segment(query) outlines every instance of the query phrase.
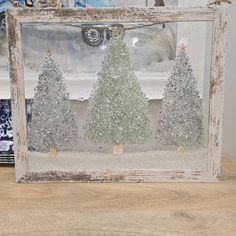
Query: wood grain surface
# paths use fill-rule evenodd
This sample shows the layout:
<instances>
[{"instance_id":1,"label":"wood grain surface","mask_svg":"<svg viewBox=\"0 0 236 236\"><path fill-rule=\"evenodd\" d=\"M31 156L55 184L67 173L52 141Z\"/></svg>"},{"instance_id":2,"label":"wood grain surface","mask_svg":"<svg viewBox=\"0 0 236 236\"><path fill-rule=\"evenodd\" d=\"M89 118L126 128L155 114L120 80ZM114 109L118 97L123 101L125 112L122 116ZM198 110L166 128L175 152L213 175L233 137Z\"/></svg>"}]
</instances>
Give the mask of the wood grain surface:
<instances>
[{"instance_id":1,"label":"wood grain surface","mask_svg":"<svg viewBox=\"0 0 236 236\"><path fill-rule=\"evenodd\" d=\"M178 183L134 184L99 184L91 183L85 184L81 183L15 184L14 168L8 167L0 167L0 235L72 235L103 235L107 236L120 235L136 236L151 235L195 235L218 236L236 235L236 161L226 157L223 160L223 174L221 183L197 183L193 184L187 183Z\"/></svg>"}]
</instances>

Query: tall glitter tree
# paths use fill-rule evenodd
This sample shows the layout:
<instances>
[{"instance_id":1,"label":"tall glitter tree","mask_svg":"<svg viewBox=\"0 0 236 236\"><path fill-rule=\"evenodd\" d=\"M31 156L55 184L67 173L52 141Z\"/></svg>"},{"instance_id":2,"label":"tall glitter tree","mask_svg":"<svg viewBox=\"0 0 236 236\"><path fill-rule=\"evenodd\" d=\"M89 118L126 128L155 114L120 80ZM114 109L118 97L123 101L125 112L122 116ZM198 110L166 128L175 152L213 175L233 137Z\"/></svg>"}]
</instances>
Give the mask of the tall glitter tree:
<instances>
[{"instance_id":1,"label":"tall glitter tree","mask_svg":"<svg viewBox=\"0 0 236 236\"><path fill-rule=\"evenodd\" d=\"M45 58L41 73L39 74L38 83L35 88L35 92L33 97L32 110L32 119L30 123L30 127L29 142L31 148L36 151L45 152L49 151L52 155L56 155L57 151L62 147L70 143L76 139L77 127L74 119L74 115L71 110L69 95L62 72L56 64L49 53Z\"/></svg>"},{"instance_id":2,"label":"tall glitter tree","mask_svg":"<svg viewBox=\"0 0 236 236\"><path fill-rule=\"evenodd\" d=\"M162 105L160 114L160 118L158 122L158 131L157 129L158 136L162 143L169 145L173 145L177 146L179 151L184 150L184 147L188 146L189 147L200 146L203 142L203 135L204 133L202 119L202 104L198 90L197 82L193 74L193 70L190 63L190 60L187 54L185 45L181 44L178 50L174 67L171 75L166 86L164 93L164 97L162 101Z\"/></svg>"},{"instance_id":3,"label":"tall glitter tree","mask_svg":"<svg viewBox=\"0 0 236 236\"><path fill-rule=\"evenodd\" d=\"M148 102L134 72L130 61L128 49L126 45L119 36L115 36L110 39L108 50L107 49L101 70L98 74L98 80L94 87L89 100L89 110L87 120L85 127L85 137L86 137L98 143L113 144L113 154L123 154L123 144L137 144L146 142L151 133L149 116L148 113Z\"/></svg>"}]
</instances>

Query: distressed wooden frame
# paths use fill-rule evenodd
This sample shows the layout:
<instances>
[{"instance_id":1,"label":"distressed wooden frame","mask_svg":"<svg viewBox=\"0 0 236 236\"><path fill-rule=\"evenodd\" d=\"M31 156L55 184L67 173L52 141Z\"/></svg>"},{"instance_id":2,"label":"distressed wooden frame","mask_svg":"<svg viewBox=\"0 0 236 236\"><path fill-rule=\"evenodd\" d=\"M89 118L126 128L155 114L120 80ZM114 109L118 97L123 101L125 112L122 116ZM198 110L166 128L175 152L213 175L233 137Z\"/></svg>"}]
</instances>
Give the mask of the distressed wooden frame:
<instances>
[{"instance_id":1,"label":"distressed wooden frame","mask_svg":"<svg viewBox=\"0 0 236 236\"><path fill-rule=\"evenodd\" d=\"M133 7L129 8L110 8L88 9L57 9L53 8L43 9L16 9L7 11L7 33L9 45L9 59L13 122L15 150L16 182L53 181L77 181L86 182L90 181L99 182L214 182L219 180L220 176L220 170L222 139L223 106L225 50L226 46L225 33L227 28L226 11L225 7L166 7L138 8ZM118 22L147 22L151 23L156 22L193 21L211 21L213 24L213 34L212 55L210 85L210 102L208 152L208 171L180 170L175 170L171 171L165 170L120 171L72 172L62 172L50 171L46 173L29 172L27 153L27 139L25 109L25 99L24 82L23 65L21 43L21 23L54 23L109 22L113 21Z\"/></svg>"}]
</instances>

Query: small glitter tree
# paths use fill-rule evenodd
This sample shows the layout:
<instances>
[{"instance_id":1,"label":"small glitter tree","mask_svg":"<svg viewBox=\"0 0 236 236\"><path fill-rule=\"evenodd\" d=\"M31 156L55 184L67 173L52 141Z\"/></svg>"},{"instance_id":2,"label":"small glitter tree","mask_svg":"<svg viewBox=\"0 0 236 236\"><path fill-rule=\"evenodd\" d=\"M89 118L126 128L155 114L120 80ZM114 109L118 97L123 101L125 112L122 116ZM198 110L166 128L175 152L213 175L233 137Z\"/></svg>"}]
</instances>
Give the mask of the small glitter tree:
<instances>
[{"instance_id":1,"label":"small glitter tree","mask_svg":"<svg viewBox=\"0 0 236 236\"><path fill-rule=\"evenodd\" d=\"M123 154L123 144L136 143L144 143L150 135L150 122L148 114L148 102L136 77L130 62L129 53L126 45L119 36L111 38L108 49L107 49L101 70L98 74L98 80L94 87L89 100L89 110L87 120L85 127L85 137L89 138L97 143L113 144L113 154Z\"/></svg>"},{"instance_id":2,"label":"small glitter tree","mask_svg":"<svg viewBox=\"0 0 236 236\"><path fill-rule=\"evenodd\" d=\"M38 83L35 89L32 106L32 119L30 123L30 127L29 142L31 148L36 151L45 152L50 151L51 155L56 155L58 149L59 149L63 146L68 144L76 138L77 131L77 127L72 113L71 108L69 97L69 93L66 86L64 78L61 71L55 63L50 54L48 54L45 58L41 73L39 75Z\"/></svg>"},{"instance_id":3,"label":"small glitter tree","mask_svg":"<svg viewBox=\"0 0 236 236\"><path fill-rule=\"evenodd\" d=\"M158 122L158 131L157 129L158 136L162 143L169 145L174 145L179 147L178 149L179 151L184 150L184 146L200 146L203 142L203 138L202 109L202 104L198 90L197 86L197 82L194 77L193 72L188 55L187 56L186 48L182 43L178 50L174 67L164 92L164 97L162 101L162 105L160 114L160 118Z\"/></svg>"}]
</instances>

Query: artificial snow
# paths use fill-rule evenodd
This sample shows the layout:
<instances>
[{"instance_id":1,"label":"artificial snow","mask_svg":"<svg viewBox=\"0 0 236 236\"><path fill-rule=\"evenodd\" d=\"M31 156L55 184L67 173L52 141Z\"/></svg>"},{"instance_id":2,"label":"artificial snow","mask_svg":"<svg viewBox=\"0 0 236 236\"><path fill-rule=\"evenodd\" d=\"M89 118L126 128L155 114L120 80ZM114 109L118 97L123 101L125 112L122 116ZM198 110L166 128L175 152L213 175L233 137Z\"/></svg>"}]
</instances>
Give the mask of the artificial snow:
<instances>
[{"instance_id":1,"label":"artificial snow","mask_svg":"<svg viewBox=\"0 0 236 236\"><path fill-rule=\"evenodd\" d=\"M183 153L179 153L175 150L171 151L152 151L133 153L125 153L122 155L114 155L109 153L95 152L58 152L57 156L53 157L48 153L28 152L29 164L29 171L43 172L46 171L81 171L114 170L155 170L159 169L170 170L207 170L208 161L207 157L208 153L207 149L199 149L197 150L187 150Z\"/></svg>"}]
</instances>

